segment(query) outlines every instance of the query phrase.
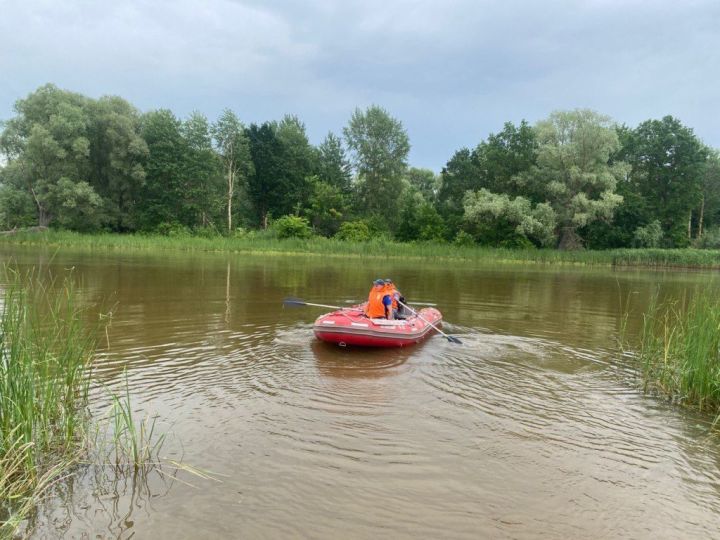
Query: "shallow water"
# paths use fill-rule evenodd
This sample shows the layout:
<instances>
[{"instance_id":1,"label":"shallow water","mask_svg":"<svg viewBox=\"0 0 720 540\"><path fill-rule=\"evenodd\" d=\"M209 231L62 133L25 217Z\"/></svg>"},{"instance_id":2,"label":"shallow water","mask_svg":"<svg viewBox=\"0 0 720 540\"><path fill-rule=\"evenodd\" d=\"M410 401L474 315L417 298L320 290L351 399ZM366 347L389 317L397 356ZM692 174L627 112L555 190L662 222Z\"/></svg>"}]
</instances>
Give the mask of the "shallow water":
<instances>
[{"instance_id":1,"label":"shallow water","mask_svg":"<svg viewBox=\"0 0 720 540\"><path fill-rule=\"evenodd\" d=\"M42 508L35 523L35 537L156 538L467 538L490 537L535 538L668 538L717 536L720 519L720 443L708 434L709 420L639 392L631 357L622 355L617 343L626 304L633 310L627 322L628 337L637 336L642 312L654 292L677 299L692 293L697 284L716 283L715 274L700 272L658 272L390 261L214 254L125 254L5 249L2 256L61 275L72 268L85 300L113 318L102 338L95 373L98 384L121 388L124 369L138 414L155 413L169 438L161 454L216 474L213 481L182 473L177 481L160 472L137 478L85 467ZM283 309L282 298L293 295L311 302L345 305L364 299L374 277L392 277L412 304L436 303L446 319L444 329L462 340L459 346L436 334L418 346L397 350L342 349L315 341L310 327L323 308ZM96 414L100 414L103 390L97 388Z\"/></svg>"}]
</instances>

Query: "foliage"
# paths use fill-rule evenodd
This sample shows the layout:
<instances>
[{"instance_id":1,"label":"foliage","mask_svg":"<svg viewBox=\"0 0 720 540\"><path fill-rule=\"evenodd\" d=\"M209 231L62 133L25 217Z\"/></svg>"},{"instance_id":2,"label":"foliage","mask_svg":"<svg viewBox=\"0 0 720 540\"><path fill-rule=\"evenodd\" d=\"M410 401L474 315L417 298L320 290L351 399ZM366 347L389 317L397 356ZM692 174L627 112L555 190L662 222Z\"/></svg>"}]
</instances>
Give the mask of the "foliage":
<instances>
[{"instance_id":1,"label":"foliage","mask_svg":"<svg viewBox=\"0 0 720 540\"><path fill-rule=\"evenodd\" d=\"M223 168L226 185L227 230L232 231L233 204L238 184L243 184L252 173L253 167L250 154L249 143L244 127L235 114L229 109L225 109L218 120L213 124L210 131Z\"/></svg>"},{"instance_id":2,"label":"foliage","mask_svg":"<svg viewBox=\"0 0 720 540\"><path fill-rule=\"evenodd\" d=\"M659 220L655 220L647 225L636 229L634 233L634 238L633 242L635 247L644 248L655 248L660 246L663 238L663 232Z\"/></svg>"},{"instance_id":3,"label":"foliage","mask_svg":"<svg viewBox=\"0 0 720 540\"><path fill-rule=\"evenodd\" d=\"M434 206L428 202L419 191L408 190L404 196L401 205L399 225L395 235L398 240L405 241L437 241L444 240L446 233L444 222Z\"/></svg>"},{"instance_id":4,"label":"foliage","mask_svg":"<svg viewBox=\"0 0 720 540\"><path fill-rule=\"evenodd\" d=\"M476 244L474 237L469 233L463 230L458 232L453 241L454 245L465 247L470 247Z\"/></svg>"},{"instance_id":5,"label":"foliage","mask_svg":"<svg viewBox=\"0 0 720 540\"><path fill-rule=\"evenodd\" d=\"M363 111L356 109L344 131L346 142L352 153L352 160L359 179L360 199L366 213L384 220L392 228L396 221L398 198L402 189L401 178L407 167L407 158L410 148L408 136L400 121L392 118L385 109L374 105Z\"/></svg>"},{"instance_id":6,"label":"foliage","mask_svg":"<svg viewBox=\"0 0 720 540\"><path fill-rule=\"evenodd\" d=\"M548 246L555 242L556 213L549 204L543 203L533 206L529 200L522 197L511 198L505 194L494 194L485 189L474 192L467 192L465 199L465 221L475 232L475 238L480 244L511 247L529 247L531 240L542 246Z\"/></svg>"},{"instance_id":7,"label":"foliage","mask_svg":"<svg viewBox=\"0 0 720 540\"><path fill-rule=\"evenodd\" d=\"M622 162L609 163L610 158L619 148L619 139L610 118L589 110L555 111L548 119L537 123L536 130L538 144L537 165L532 167L526 176L528 184L534 185L536 189L552 207L557 217L557 224L560 236L559 245L560 249L572 249L580 247L580 240L576 230L598 220L611 220L614 210L622 201L622 197L615 193L616 182L628 173L628 166Z\"/></svg>"},{"instance_id":8,"label":"foliage","mask_svg":"<svg viewBox=\"0 0 720 540\"><path fill-rule=\"evenodd\" d=\"M693 242L693 247L700 249L720 249L720 226L716 226L705 230L704 234Z\"/></svg>"},{"instance_id":9,"label":"foliage","mask_svg":"<svg viewBox=\"0 0 720 540\"><path fill-rule=\"evenodd\" d=\"M282 239L287 238L310 238L312 235L312 230L307 220L302 217L291 215L287 215L276 220L273 224L274 229L277 231L278 238Z\"/></svg>"},{"instance_id":10,"label":"foliage","mask_svg":"<svg viewBox=\"0 0 720 540\"><path fill-rule=\"evenodd\" d=\"M702 168L707 158L707 150L696 137L692 130L682 125L680 121L669 115L660 120L649 120L642 123L635 129L628 132L625 138L621 155L631 166L630 180L635 189L645 198L651 215L660 222L665 234L675 246L682 247L689 245L688 225L693 211L699 207L702 196Z\"/></svg>"},{"instance_id":11,"label":"foliage","mask_svg":"<svg viewBox=\"0 0 720 540\"><path fill-rule=\"evenodd\" d=\"M350 221L342 223L336 236L334 237L340 240L352 242L366 242L371 240L372 236L368 224L362 220L357 221Z\"/></svg>"},{"instance_id":12,"label":"foliage","mask_svg":"<svg viewBox=\"0 0 720 540\"><path fill-rule=\"evenodd\" d=\"M335 185L321 180L316 176L312 176L307 179L312 191L308 203L308 207L306 213L312 225L317 232L325 236L333 236L338 230L342 220L349 209L348 198L344 193L341 188Z\"/></svg>"},{"instance_id":13,"label":"foliage","mask_svg":"<svg viewBox=\"0 0 720 540\"><path fill-rule=\"evenodd\" d=\"M439 179L432 170L412 167L405 172L405 178L412 189L420 193L425 201L432 203L436 200L439 184Z\"/></svg>"},{"instance_id":14,"label":"foliage","mask_svg":"<svg viewBox=\"0 0 720 540\"><path fill-rule=\"evenodd\" d=\"M560 248L612 249L655 244L647 224L660 221L663 246L710 245L713 238L701 239L720 223L720 153L703 145L691 131L672 116L644 122L637 127L615 126L607 117L585 110L558 112L533 127L526 122L507 123L471 149L457 150L440 174L406 165L410 146L403 124L378 105L355 110L343 132L344 141L330 132L317 147L310 144L304 124L296 115L247 127L227 108L213 124L196 111L183 121L165 109L143 113L117 95L93 99L46 84L15 103L15 116L0 126L0 230L39 225L82 231L143 232L176 229L212 237L222 228L230 237L239 225L251 236L272 237L272 216L296 215L306 217L317 234L335 236L343 222L364 220L374 240L398 238L411 242L441 238L452 241L463 230L489 246L545 245L547 240L521 230L516 198L528 201L533 212L547 203L556 215L555 234ZM507 198L500 216L486 211L466 220L465 194L483 191Z\"/></svg>"},{"instance_id":15,"label":"foliage","mask_svg":"<svg viewBox=\"0 0 720 540\"><path fill-rule=\"evenodd\" d=\"M32 226L34 223L34 204L30 194L11 185L4 185L0 181L0 229L14 229Z\"/></svg>"},{"instance_id":16,"label":"foliage","mask_svg":"<svg viewBox=\"0 0 720 540\"><path fill-rule=\"evenodd\" d=\"M247 193L255 211L255 224L267 229L271 215L287 215L296 210L296 200L288 196L295 190L291 184L292 179L285 174L285 146L282 140L278 137L276 124L267 122L261 125L251 124L246 132L249 142L250 152L254 168L248 178Z\"/></svg>"},{"instance_id":17,"label":"foliage","mask_svg":"<svg viewBox=\"0 0 720 540\"><path fill-rule=\"evenodd\" d=\"M340 192L346 195L350 193L352 189L351 180L352 172L350 163L343 148L341 139L332 133L329 133L318 148L318 166L317 177L321 181L340 190Z\"/></svg>"}]
</instances>

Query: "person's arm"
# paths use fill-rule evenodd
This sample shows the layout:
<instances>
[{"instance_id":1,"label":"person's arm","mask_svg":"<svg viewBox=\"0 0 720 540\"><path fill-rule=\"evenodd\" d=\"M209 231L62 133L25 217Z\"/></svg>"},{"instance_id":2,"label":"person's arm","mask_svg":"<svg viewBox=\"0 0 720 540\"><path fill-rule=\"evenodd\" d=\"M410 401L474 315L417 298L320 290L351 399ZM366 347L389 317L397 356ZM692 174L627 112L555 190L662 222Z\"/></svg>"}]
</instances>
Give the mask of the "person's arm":
<instances>
[{"instance_id":1,"label":"person's arm","mask_svg":"<svg viewBox=\"0 0 720 540\"><path fill-rule=\"evenodd\" d=\"M383 304L385 307L386 317L389 321L394 319L394 315L392 305L392 299L391 295L385 295L383 298Z\"/></svg>"}]
</instances>

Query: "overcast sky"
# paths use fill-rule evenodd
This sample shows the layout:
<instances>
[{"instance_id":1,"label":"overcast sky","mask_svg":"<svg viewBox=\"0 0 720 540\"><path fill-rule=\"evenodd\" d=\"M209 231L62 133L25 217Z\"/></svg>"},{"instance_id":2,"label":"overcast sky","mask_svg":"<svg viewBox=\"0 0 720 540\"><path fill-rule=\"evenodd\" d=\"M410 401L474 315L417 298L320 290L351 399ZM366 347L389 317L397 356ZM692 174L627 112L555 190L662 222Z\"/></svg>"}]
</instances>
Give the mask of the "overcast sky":
<instances>
[{"instance_id":1,"label":"overcast sky","mask_svg":"<svg viewBox=\"0 0 720 540\"><path fill-rule=\"evenodd\" d=\"M458 148L473 147L508 121L538 121L556 109L591 108L629 125L672 113L709 145L720 148L720 0L666 0L512 1L451 0L435 1L364 0L335 1L317 0L178 0L158 1L0 0L0 119L13 116L13 103L46 82L93 97L109 94L121 95L143 111L164 107L183 117L197 109L213 120L224 107L232 108L245 123L279 119L286 113L297 114L306 125L312 143L319 144L329 130L340 135L355 108L378 103L406 126L412 147L409 164L439 171Z\"/></svg>"}]
</instances>

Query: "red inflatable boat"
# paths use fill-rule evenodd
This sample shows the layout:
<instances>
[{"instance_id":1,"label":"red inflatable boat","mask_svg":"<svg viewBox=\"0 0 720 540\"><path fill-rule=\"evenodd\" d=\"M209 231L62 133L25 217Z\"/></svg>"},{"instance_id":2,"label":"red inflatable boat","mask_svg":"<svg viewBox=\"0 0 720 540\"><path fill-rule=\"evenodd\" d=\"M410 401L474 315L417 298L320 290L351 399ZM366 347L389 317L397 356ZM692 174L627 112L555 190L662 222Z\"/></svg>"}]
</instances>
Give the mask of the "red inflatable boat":
<instances>
[{"instance_id":1,"label":"red inflatable boat","mask_svg":"<svg viewBox=\"0 0 720 540\"><path fill-rule=\"evenodd\" d=\"M364 313L362 306L355 306L351 308L342 309L320 316L314 323L314 332L318 339L343 346L348 345L378 347L401 347L418 343L434 331L433 325L439 326L442 321L442 315L436 308L425 308L403 320L369 319Z\"/></svg>"}]
</instances>

